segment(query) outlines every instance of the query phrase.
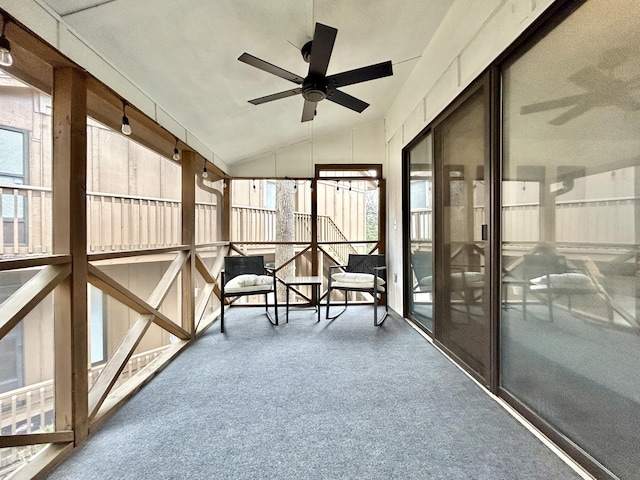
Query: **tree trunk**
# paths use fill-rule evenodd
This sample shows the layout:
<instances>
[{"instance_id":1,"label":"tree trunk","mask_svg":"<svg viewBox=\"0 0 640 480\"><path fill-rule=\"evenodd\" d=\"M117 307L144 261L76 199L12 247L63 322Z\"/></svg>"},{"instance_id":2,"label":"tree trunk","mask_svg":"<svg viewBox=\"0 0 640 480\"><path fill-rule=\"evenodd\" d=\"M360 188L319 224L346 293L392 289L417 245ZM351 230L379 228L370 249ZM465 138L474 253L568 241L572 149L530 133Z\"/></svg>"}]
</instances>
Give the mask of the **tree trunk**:
<instances>
[{"instance_id":1,"label":"tree trunk","mask_svg":"<svg viewBox=\"0 0 640 480\"><path fill-rule=\"evenodd\" d=\"M294 229L294 203L295 183L291 180L278 180L276 183L276 241L283 242L295 242ZM276 245L275 250L275 263L278 268L294 256L295 252L293 243L288 245ZM291 262L286 266L277 272L279 277L283 278L295 276L295 262ZM283 284L278 284L278 298L284 301L286 293L286 289Z\"/></svg>"}]
</instances>

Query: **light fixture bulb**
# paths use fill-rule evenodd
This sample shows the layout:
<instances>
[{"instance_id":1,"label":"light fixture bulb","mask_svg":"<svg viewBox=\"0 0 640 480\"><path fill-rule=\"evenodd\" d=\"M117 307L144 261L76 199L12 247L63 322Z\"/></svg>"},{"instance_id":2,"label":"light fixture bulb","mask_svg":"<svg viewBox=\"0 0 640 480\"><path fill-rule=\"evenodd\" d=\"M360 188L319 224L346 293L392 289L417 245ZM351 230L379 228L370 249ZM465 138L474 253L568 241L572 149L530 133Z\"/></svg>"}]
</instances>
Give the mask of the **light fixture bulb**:
<instances>
[{"instance_id":1,"label":"light fixture bulb","mask_svg":"<svg viewBox=\"0 0 640 480\"><path fill-rule=\"evenodd\" d=\"M0 38L0 66L8 67L13 64L13 59L11 53L11 48L9 40L3 34Z\"/></svg>"},{"instance_id":2,"label":"light fixture bulb","mask_svg":"<svg viewBox=\"0 0 640 480\"><path fill-rule=\"evenodd\" d=\"M208 174L207 169L205 164L201 177L202 176L203 180L204 179L208 178Z\"/></svg>"},{"instance_id":3,"label":"light fixture bulb","mask_svg":"<svg viewBox=\"0 0 640 480\"><path fill-rule=\"evenodd\" d=\"M130 126L128 117L125 114L122 119L122 125L121 130L123 134L128 136L131 135L132 131Z\"/></svg>"},{"instance_id":4,"label":"light fixture bulb","mask_svg":"<svg viewBox=\"0 0 640 480\"><path fill-rule=\"evenodd\" d=\"M226 189L227 187L226 179L223 179L223 189Z\"/></svg>"},{"instance_id":5,"label":"light fixture bulb","mask_svg":"<svg viewBox=\"0 0 640 480\"><path fill-rule=\"evenodd\" d=\"M173 155L172 157L174 161L180 161L181 158L179 150L176 148L174 148Z\"/></svg>"}]
</instances>

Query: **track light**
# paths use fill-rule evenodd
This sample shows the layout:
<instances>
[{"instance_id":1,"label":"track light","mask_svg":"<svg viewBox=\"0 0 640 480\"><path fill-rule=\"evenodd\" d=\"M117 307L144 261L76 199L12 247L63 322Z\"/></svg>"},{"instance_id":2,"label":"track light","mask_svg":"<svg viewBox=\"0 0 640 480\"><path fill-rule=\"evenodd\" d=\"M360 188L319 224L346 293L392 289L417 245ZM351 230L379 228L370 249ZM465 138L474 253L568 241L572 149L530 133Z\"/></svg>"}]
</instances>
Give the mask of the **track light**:
<instances>
[{"instance_id":1,"label":"track light","mask_svg":"<svg viewBox=\"0 0 640 480\"><path fill-rule=\"evenodd\" d=\"M13 64L13 59L11 53L11 46L9 40L5 36L5 31L7 22L3 15L3 21L2 32L0 36L0 66L8 67Z\"/></svg>"},{"instance_id":2,"label":"track light","mask_svg":"<svg viewBox=\"0 0 640 480\"><path fill-rule=\"evenodd\" d=\"M130 126L128 117L126 116L125 109L127 105L127 104L124 100L123 103L123 109L122 125L121 130L123 134L128 136L131 135L132 131Z\"/></svg>"},{"instance_id":3,"label":"track light","mask_svg":"<svg viewBox=\"0 0 640 480\"><path fill-rule=\"evenodd\" d=\"M178 140L176 136L175 140L175 144L172 157L174 161L179 161L181 160L181 156L179 151L177 147L178 145Z\"/></svg>"}]
</instances>

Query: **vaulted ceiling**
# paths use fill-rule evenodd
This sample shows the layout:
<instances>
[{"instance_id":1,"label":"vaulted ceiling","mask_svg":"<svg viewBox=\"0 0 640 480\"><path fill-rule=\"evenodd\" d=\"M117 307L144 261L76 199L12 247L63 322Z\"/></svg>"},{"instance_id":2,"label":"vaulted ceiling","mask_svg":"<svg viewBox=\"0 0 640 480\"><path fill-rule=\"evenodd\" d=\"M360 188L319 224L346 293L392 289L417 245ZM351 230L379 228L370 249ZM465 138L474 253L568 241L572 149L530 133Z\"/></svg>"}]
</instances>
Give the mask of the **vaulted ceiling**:
<instances>
[{"instance_id":1,"label":"vaulted ceiling","mask_svg":"<svg viewBox=\"0 0 640 480\"><path fill-rule=\"evenodd\" d=\"M83 40L228 164L293 144L382 119L452 4L453 0L138 0L44 0ZM329 101L321 101L317 107L317 115L313 121L300 122L304 98L298 95L259 105L251 105L248 100L287 90L296 85L237 60L244 51L302 77L306 76L309 66L303 59L299 49L313 37L316 21L335 28L338 32L327 71L329 75L389 60L393 66L393 76L345 87L341 90L370 104L361 114Z\"/></svg>"}]
</instances>

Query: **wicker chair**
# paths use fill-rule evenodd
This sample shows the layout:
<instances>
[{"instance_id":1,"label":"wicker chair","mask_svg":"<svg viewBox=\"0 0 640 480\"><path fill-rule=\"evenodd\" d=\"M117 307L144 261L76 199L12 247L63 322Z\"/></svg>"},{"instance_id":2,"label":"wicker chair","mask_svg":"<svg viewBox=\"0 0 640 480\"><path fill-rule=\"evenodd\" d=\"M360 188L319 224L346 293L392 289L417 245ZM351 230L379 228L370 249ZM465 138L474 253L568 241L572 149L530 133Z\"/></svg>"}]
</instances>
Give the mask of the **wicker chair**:
<instances>
[{"instance_id":1,"label":"wicker chair","mask_svg":"<svg viewBox=\"0 0 640 480\"><path fill-rule=\"evenodd\" d=\"M387 296L385 291L386 273L385 255L369 255L349 254L348 265L336 265L329 268L326 314L326 319L334 319L341 315L347 308L349 292L362 292L372 294L374 303L374 326L382 325L388 314ZM330 317L330 302L332 290L341 290L344 295L344 304L339 313ZM379 295L383 300L384 312L380 321L378 321L378 315Z\"/></svg>"},{"instance_id":2,"label":"wicker chair","mask_svg":"<svg viewBox=\"0 0 640 480\"><path fill-rule=\"evenodd\" d=\"M553 322L553 303L556 298L566 296L568 311L572 311L572 296L579 295L601 295L596 285L588 275L573 271L569 268L566 258L561 255L533 254L523 256L523 270L525 279L528 283L524 286L522 299L523 313L523 319L527 319L527 304L529 295L537 298L548 306L548 320ZM612 312L608 315L612 318Z\"/></svg>"},{"instance_id":3,"label":"wicker chair","mask_svg":"<svg viewBox=\"0 0 640 480\"><path fill-rule=\"evenodd\" d=\"M224 260L224 269L221 273L221 300L222 304L220 320L221 333L224 333L224 303L226 298L232 298L250 295L265 295L265 312L268 319L273 325L278 325L278 312L275 269L266 269L263 256L227 256ZM275 313L273 318L269 312L268 297L269 293L274 293L274 303Z\"/></svg>"}]
</instances>

